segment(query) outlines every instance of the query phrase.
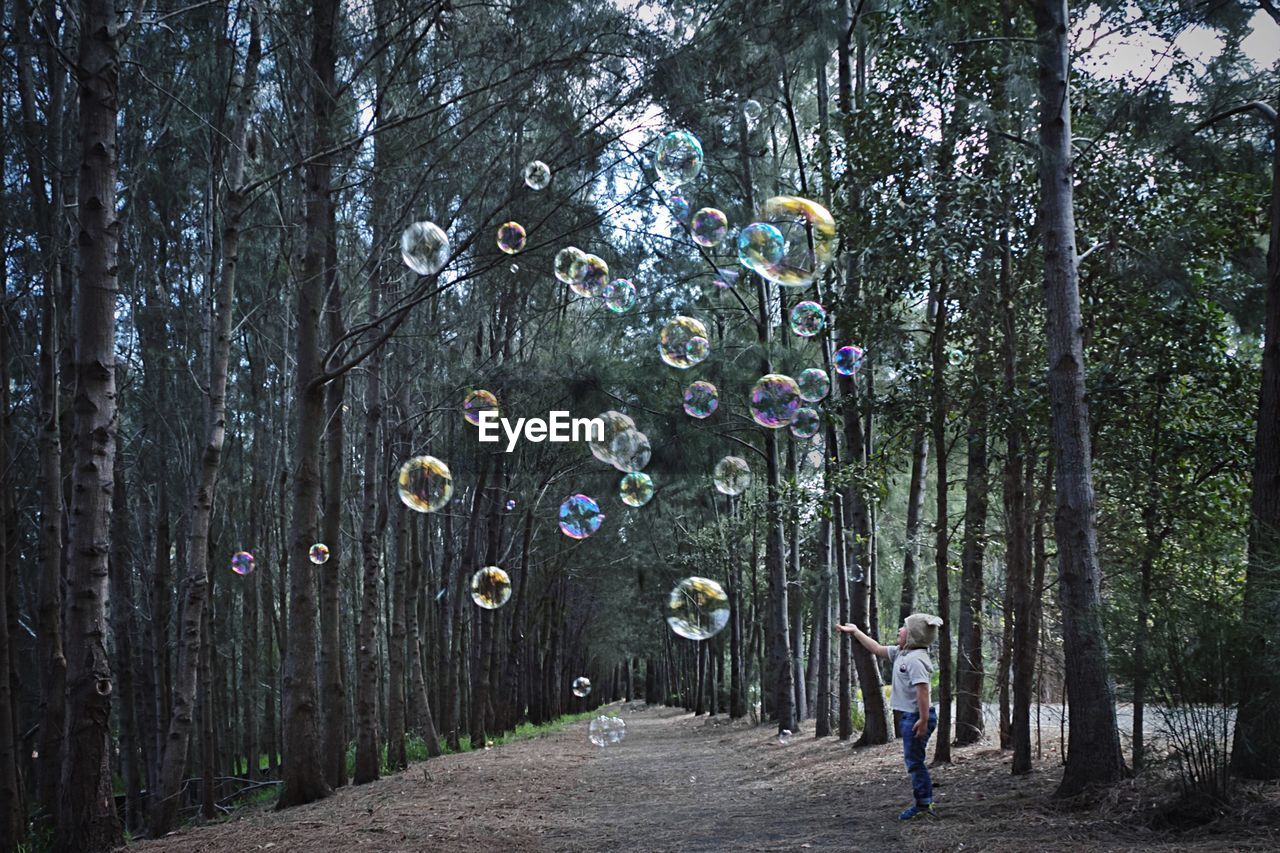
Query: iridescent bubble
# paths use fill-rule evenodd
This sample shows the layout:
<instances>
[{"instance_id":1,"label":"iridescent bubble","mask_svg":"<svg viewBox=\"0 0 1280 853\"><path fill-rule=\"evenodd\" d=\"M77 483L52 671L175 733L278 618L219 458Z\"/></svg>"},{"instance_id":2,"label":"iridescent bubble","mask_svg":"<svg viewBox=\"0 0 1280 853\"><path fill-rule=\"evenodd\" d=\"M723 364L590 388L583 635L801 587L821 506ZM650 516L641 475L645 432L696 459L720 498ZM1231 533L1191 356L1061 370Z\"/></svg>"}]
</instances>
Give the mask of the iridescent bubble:
<instances>
[{"instance_id":1,"label":"iridescent bubble","mask_svg":"<svg viewBox=\"0 0 1280 853\"><path fill-rule=\"evenodd\" d=\"M704 361L710 354L711 349L710 343L705 337L699 336L691 337L686 345L686 353L688 360L692 365L696 365Z\"/></svg>"},{"instance_id":2,"label":"iridescent bubble","mask_svg":"<svg viewBox=\"0 0 1280 853\"><path fill-rule=\"evenodd\" d=\"M586 258L586 253L575 247L570 246L559 251L556 255L554 261L554 272L557 279L566 284L572 284L574 280L572 272L575 265Z\"/></svg>"},{"instance_id":3,"label":"iridescent bubble","mask_svg":"<svg viewBox=\"0 0 1280 853\"><path fill-rule=\"evenodd\" d=\"M473 574L470 587L471 598L476 605L484 609L491 610L499 608L509 600L512 590L510 578L504 570L496 566L489 566L479 570Z\"/></svg>"},{"instance_id":4,"label":"iridescent bubble","mask_svg":"<svg viewBox=\"0 0 1280 853\"><path fill-rule=\"evenodd\" d=\"M744 102L742 109L743 114L749 124L753 124L758 121L763 113L763 109L760 103L752 98Z\"/></svg>"},{"instance_id":5,"label":"iridescent bubble","mask_svg":"<svg viewBox=\"0 0 1280 853\"><path fill-rule=\"evenodd\" d=\"M826 313L823 307L819 303L812 301L802 301L794 306L790 315L790 326L793 333L801 337L811 337L819 333L825 325Z\"/></svg>"},{"instance_id":6,"label":"iridescent bubble","mask_svg":"<svg viewBox=\"0 0 1280 853\"><path fill-rule=\"evenodd\" d=\"M738 236L738 255L740 263L751 271L763 275L765 270L769 270L783 258L786 246L782 232L771 224L764 222L755 222L742 229Z\"/></svg>"},{"instance_id":7,"label":"iridescent bubble","mask_svg":"<svg viewBox=\"0 0 1280 853\"><path fill-rule=\"evenodd\" d=\"M620 471L625 472L641 471L649 462L652 454L650 442L645 434L633 428L625 430L614 436L610 446L611 464Z\"/></svg>"},{"instance_id":8,"label":"iridescent bubble","mask_svg":"<svg viewBox=\"0 0 1280 853\"><path fill-rule=\"evenodd\" d=\"M773 429L784 427L791 422L800 403L799 389L795 380L788 376L780 374L767 374L757 381L752 390L750 400L750 407L754 421L762 426Z\"/></svg>"},{"instance_id":9,"label":"iridescent bubble","mask_svg":"<svg viewBox=\"0 0 1280 853\"><path fill-rule=\"evenodd\" d=\"M800 393L801 399L807 402L818 402L826 397L830 389L830 380L828 374L820 368L810 368L801 372L797 379L797 383Z\"/></svg>"},{"instance_id":10,"label":"iridescent bubble","mask_svg":"<svg viewBox=\"0 0 1280 853\"><path fill-rule=\"evenodd\" d=\"M588 445L594 457L600 461L612 465L613 461L611 450L613 439L620 433L626 430L635 428L635 424L632 418L622 413L610 410L598 416L604 423L604 433L601 439L588 441Z\"/></svg>"},{"instance_id":11,"label":"iridescent bubble","mask_svg":"<svg viewBox=\"0 0 1280 853\"><path fill-rule=\"evenodd\" d=\"M505 504L505 508L508 512L512 511L516 508L517 504L516 500L512 499L508 499Z\"/></svg>"},{"instance_id":12,"label":"iridescent bubble","mask_svg":"<svg viewBox=\"0 0 1280 853\"><path fill-rule=\"evenodd\" d=\"M952 348L947 351L948 363L952 366L959 366L963 364L965 360L965 353L961 350L957 348Z\"/></svg>"},{"instance_id":13,"label":"iridescent bubble","mask_svg":"<svg viewBox=\"0 0 1280 853\"><path fill-rule=\"evenodd\" d=\"M510 272L514 274L518 273L519 269L519 265L515 263L512 263L509 268Z\"/></svg>"},{"instance_id":14,"label":"iridescent bubble","mask_svg":"<svg viewBox=\"0 0 1280 853\"><path fill-rule=\"evenodd\" d=\"M728 221L726 215L718 209L712 208L702 208L695 213L690 226L691 236L694 242L701 246L708 247L713 247L719 244L726 234L728 227Z\"/></svg>"},{"instance_id":15,"label":"iridescent bubble","mask_svg":"<svg viewBox=\"0 0 1280 853\"><path fill-rule=\"evenodd\" d=\"M326 563L330 556L330 550L324 543L314 543L309 550L309 558L312 563L317 565Z\"/></svg>"},{"instance_id":16,"label":"iridescent bubble","mask_svg":"<svg viewBox=\"0 0 1280 853\"><path fill-rule=\"evenodd\" d=\"M246 551L240 551L235 553L231 559L231 570L237 574L243 576L253 573L255 566L255 560L252 554Z\"/></svg>"},{"instance_id":17,"label":"iridescent bubble","mask_svg":"<svg viewBox=\"0 0 1280 853\"><path fill-rule=\"evenodd\" d=\"M533 160L527 164L523 171L523 178L526 185L536 191L541 191L549 185L551 178L551 171L547 164L539 160Z\"/></svg>"},{"instance_id":18,"label":"iridescent bubble","mask_svg":"<svg viewBox=\"0 0 1280 853\"><path fill-rule=\"evenodd\" d=\"M690 212L690 204L682 195L673 195L668 200L668 207L674 218L682 224L687 223Z\"/></svg>"},{"instance_id":19,"label":"iridescent bubble","mask_svg":"<svg viewBox=\"0 0 1280 853\"><path fill-rule=\"evenodd\" d=\"M718 392L715 386L709 382L701 380L692 383L683 392L683 407L685 412L694 418L703 419L712 415L718 407Z\"/></svg>"},{"instance_id":20,"label":"iridescent bubble","mask_svg":"<svg viewBox=\"0 0 1280 853\"><path fill-rule=\"evenodd\" d=\"M403 464L399 472L398 483L399 496L405 505L418 512L433 512L439 510L451 499L453 491L452 477L447 465L440 460L428 455L421 455L410 459Z\"/></svg>"},{"instance_id":21,"label":"iridescent bubble","mask_svg":"<svg viewBox=\"0 0 1280 853\"><path fill-rule=\"evenodd\" d=\"M808 439L812 437L819 431L821 423L819 413L811 407L802 407L797 409L790 425L790 430L793 436L802 439Z\"/></svg>"},{"instance_id":22,"label":"iridescent bubble","mask_svg":"<svg viewBox=\"0 0 1280 853\"><path fill-rule=\"evenodd\" d=\"M512 221L502 224L497 230L497 247L506 254L515 254L523 250L526 242L526 232L523 226L516 222Z\"/></svg>"},{"instance_id":23,"label":"iridescent bubble","mask_svg":"<svg viewBox=\"0 0 1280 853\"><path fill-rule=\"evenodd\" d=\"M430 221L420 221L412 224L401 233L401 254L403 262L419 275L431 275L440 271L446 264L450 251L449 241L443 230Z\"/></svg>"},{"instance_id":24,"label":"iridescent bubble","mask_svg":"<svg viewBox=\"0 0 1280 853\"><path fill-rule=\"evenodd\" d=\"M739 278L740 274L737 269L725 268L718 268L714 282L715 287L722 289L734 288Z\"/></svg>"},{"instance_id":25,"label":"iridescent bubble","mask_svg":"<svg viewBox=\"0 0 1280 853\"><path fill-rule=\"evenodd\" d=\"M592 688L590 680L584 676L580 676L573 681L572 688L573 694L579 698L583 698L590 694Z\"/></svg>"},{"instance_id":26,"label":"iridescent bubble","mask_svg":"<svg viewBox=\"0 0 1280 853\"><path fill-rule=\"evenodd\" d=\"M608 309L615 313L624 313L634 306L637 300L637 292L635 286L629 279L614 279L604 286L602 297Z\"/></svg>"},{"instance_id":27,"label":"iridescent bubble","mask_svg":"<svg viewBox=\"0 0 1280 853\"><path fill-rule=\"evenodd\" d=\"M625 723L621 718L602 715L592 720L589 726L589 741L599 747L604 747L617 744L625 740L626 730Z\"/></svg>"},{"instance_id":28,"label":"iridescent bubble","mask_svg":"<svg viewBox=\"0 0 1280 853\"><path fill-rule=\"evenodd\" d=\"M678 316L663 327L660 333L659 350L662 360L670 366L685 370L694 365L689 359L688 346L690 339L697 337L707 338L707 329L701 321L687 316Z\"/></svg>"},{"instance_id":29,"label":"iridescent bubble","mask_svg":"<svg viewBox=\"0 0 1280 853\"><path fill-rule=\"evenodd\" d=\"M638 507L645 505L650 501L654 493L654 486L651 478L642 472L636 471L625 474L620 483L619 490L622 501L629 506Z\"/></svg>"},{"instance_id":30,"label":"iridescent bubble","mask_svg":"<svg viewBox=\"0 0 1280 853\"><path fill-rule=\"evenodd\" d=\"M701 171L703 163L703 151L701 143L694 135L686 131L673 131L666 134L659 142L654 157L654 167L659 179L668 184L677 185L691 182Z\"/></svg>"},{"instance_id":31,"label":"iridescent bubble","mask_svg":"<svg viewBox=\"0 0 1280 853\"><path fill-rule=\"evenodd\" d=\"M730 616L728 598L719 582L705 578L695 576L683 579L672 590L668 599L666 621L675 633L688 639L699 641L709 639L724 628Z\"/></svg>"},{"instance_id":32,"label":"iridescent bubble","mask_svg":"<svg viewBox=\"0 0 1280 853\"><path fill-rule=\"evenodd\" d=\"M716 489L721 493L732 496L740 495L751 485L752 475L748 463L740 457L734 456L726 456L719 461L714 469L713 480Z\"/></svg>"},{"instance_id":33,"label":"iridescent bubble","mask_svg":"<svg viewBox=\"0 0 1280 853\"><path fill-rule=\"evenodd\" d=\"M861 366L864 352L860 347L851 345L839 348L836 352L834 358L834 368L837 373L844 376L854 375Z\"/></svg>"},{"instance_id":34,"label":"iridescent bubble","mask_svg":"<svg viewBox=\"0 0 1280 853\"><path fill-rule=\"evenodd\" d=\"M581 259L575 262L571 270L571 279L570 286L575 292L583 296L592 297L600 296L609 281L609 269L607 264L604 260L593 254L585 254Z\"/></svg>"},{"instance_id":35,"label":"iridescent bubble","mask_svg":"<svg viewBox=\"0 0 1280 853\"><path fill-rule=\"evenodd\" d=\"M819 276L831 262L839 245L834 219L826 208L814 201L792 196L779 196L767 200L760 209L757 221L773 225L784 238L784 249L778 259L756 271L765 278L785 286L806 286Z\"/></svg>"},{"instance_id":36,"label":"iridescent bubble","mask_svg":"<svg viewBox=\"0 0 1280 853\"><path fill-rule=\"evenodd\" d=\"M586 539L599 529L604 518L596 501L592 498L582 494L575 494L564 501L559 508L559 527L566 536L575 539Z\"/></svg>"},{"instance_id":37,"label":"iridescent bubble","mask_svg":"<svg viewBox=\"0 0 1280 853\"><path fill-rule=\"evenodd\" d=\"M486 390L479 389L470 392L464 399L463 406L464 417L470 424L479 425L482 411L492 410L496 412L498 408L498 401L494 394Z\"/></svg>"}]
</instances>

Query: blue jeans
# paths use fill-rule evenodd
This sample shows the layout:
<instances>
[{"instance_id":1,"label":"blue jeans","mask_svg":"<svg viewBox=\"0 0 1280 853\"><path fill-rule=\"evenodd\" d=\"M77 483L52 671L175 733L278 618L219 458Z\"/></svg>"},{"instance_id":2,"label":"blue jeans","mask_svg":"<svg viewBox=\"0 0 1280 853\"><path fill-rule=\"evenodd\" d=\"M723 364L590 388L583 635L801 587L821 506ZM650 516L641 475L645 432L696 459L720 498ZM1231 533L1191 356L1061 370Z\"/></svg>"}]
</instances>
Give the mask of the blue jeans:
<instances>
[{"instance_id":1,"label":"blue jeans","mask_svg":"<svg viewBox=\"0 0 1280 853\"><path fill-rule=\"evenodd\" d=\"M906 768L911 778L914 796L918 805L932 804L932 780L925 762L925 757L927 742L937 726L936 708L930 707L929 711L927 731L924 737L917 737L914 732L914 727L920 718L918 710L903 714L900 725L900 732Z\"/></svg>"}]
</instances>

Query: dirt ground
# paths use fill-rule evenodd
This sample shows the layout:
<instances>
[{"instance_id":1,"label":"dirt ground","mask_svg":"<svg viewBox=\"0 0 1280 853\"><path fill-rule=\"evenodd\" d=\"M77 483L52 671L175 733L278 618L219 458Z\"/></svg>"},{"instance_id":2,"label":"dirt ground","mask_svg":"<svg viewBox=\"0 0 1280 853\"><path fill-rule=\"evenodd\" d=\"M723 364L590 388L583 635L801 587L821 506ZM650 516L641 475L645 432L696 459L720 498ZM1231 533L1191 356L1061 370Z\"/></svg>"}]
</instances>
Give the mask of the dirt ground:
<instances>
[{"instance_id":1,"label":"dirt ground","mask_svg":"<svg viewBox=\"0 0 1280 853\"><path fill-rule=\"evenodd\" d=\"M883 851L1280 850L1280 792L1274 787L1252 792L1256 804L1244 820L1232 816L1180 835L1144 829L1154 795L1168 793L1128 781L1086 806L1068 807L1048 798L1061 773L1055 744L1046 743L1044 759L1030 776L1010 777L1009 756L986 744L954 750L955 764L934 769L937 819L900 826L895 815L912 800L898 744L858 750L833 738L813 739L811 724L783 745L769 728L643 705L622 707L628 735L621 744L600 748L587 741L587 723L490 750L440 757L369 785L345 788L324 801L277 813L265 806L241 809L226 821L187 829L163 839L130 845L129 851L349 851L357 847L372 851L754 851L799 850Z\"/></svg>"}]
</instances>

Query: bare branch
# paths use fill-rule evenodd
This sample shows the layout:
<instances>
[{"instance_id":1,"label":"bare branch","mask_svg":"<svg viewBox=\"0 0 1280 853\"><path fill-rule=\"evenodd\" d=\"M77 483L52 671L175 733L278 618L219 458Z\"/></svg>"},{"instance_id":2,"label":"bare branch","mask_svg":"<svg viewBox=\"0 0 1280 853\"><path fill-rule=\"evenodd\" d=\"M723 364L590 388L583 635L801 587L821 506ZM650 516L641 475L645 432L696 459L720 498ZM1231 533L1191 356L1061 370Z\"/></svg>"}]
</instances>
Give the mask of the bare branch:
<instances>
[{"instance_id":1,"label":"bare branch","mask_svg":"<svg viewBox=\"0 0 1280 853\"><path fill-rule=\"evenodd\" d=\"M1206 119L1195 126L1192 132L1196 133L1222 120L1250 110L1256 110L1274 124L1277 118L1277 113L1274 108L1262 101L1252 101L1218 113Z\"/></svg>"}]
</instances>

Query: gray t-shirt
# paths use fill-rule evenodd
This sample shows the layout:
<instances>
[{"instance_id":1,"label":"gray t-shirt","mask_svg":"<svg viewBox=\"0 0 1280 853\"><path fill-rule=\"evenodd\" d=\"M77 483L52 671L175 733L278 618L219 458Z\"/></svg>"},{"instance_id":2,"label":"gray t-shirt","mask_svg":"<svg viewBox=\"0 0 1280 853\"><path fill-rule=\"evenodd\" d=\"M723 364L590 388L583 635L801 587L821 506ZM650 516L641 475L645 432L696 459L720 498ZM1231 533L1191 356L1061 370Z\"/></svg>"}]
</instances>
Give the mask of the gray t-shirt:
<instances>
[{"instance_id":1,"label":"gray t-shirt","mask_svg":"<svg viewBox=\"0 0 1280 853\"><path fill-rule=\"evenodd\" d=\"M926 649L913 649L901 652L897 646L888 646L887 650L893 671L890 701L890 709L906 713L918 712L915 685L922 683L929 684L933 666Z\"/></svg>"}]
</instances>

